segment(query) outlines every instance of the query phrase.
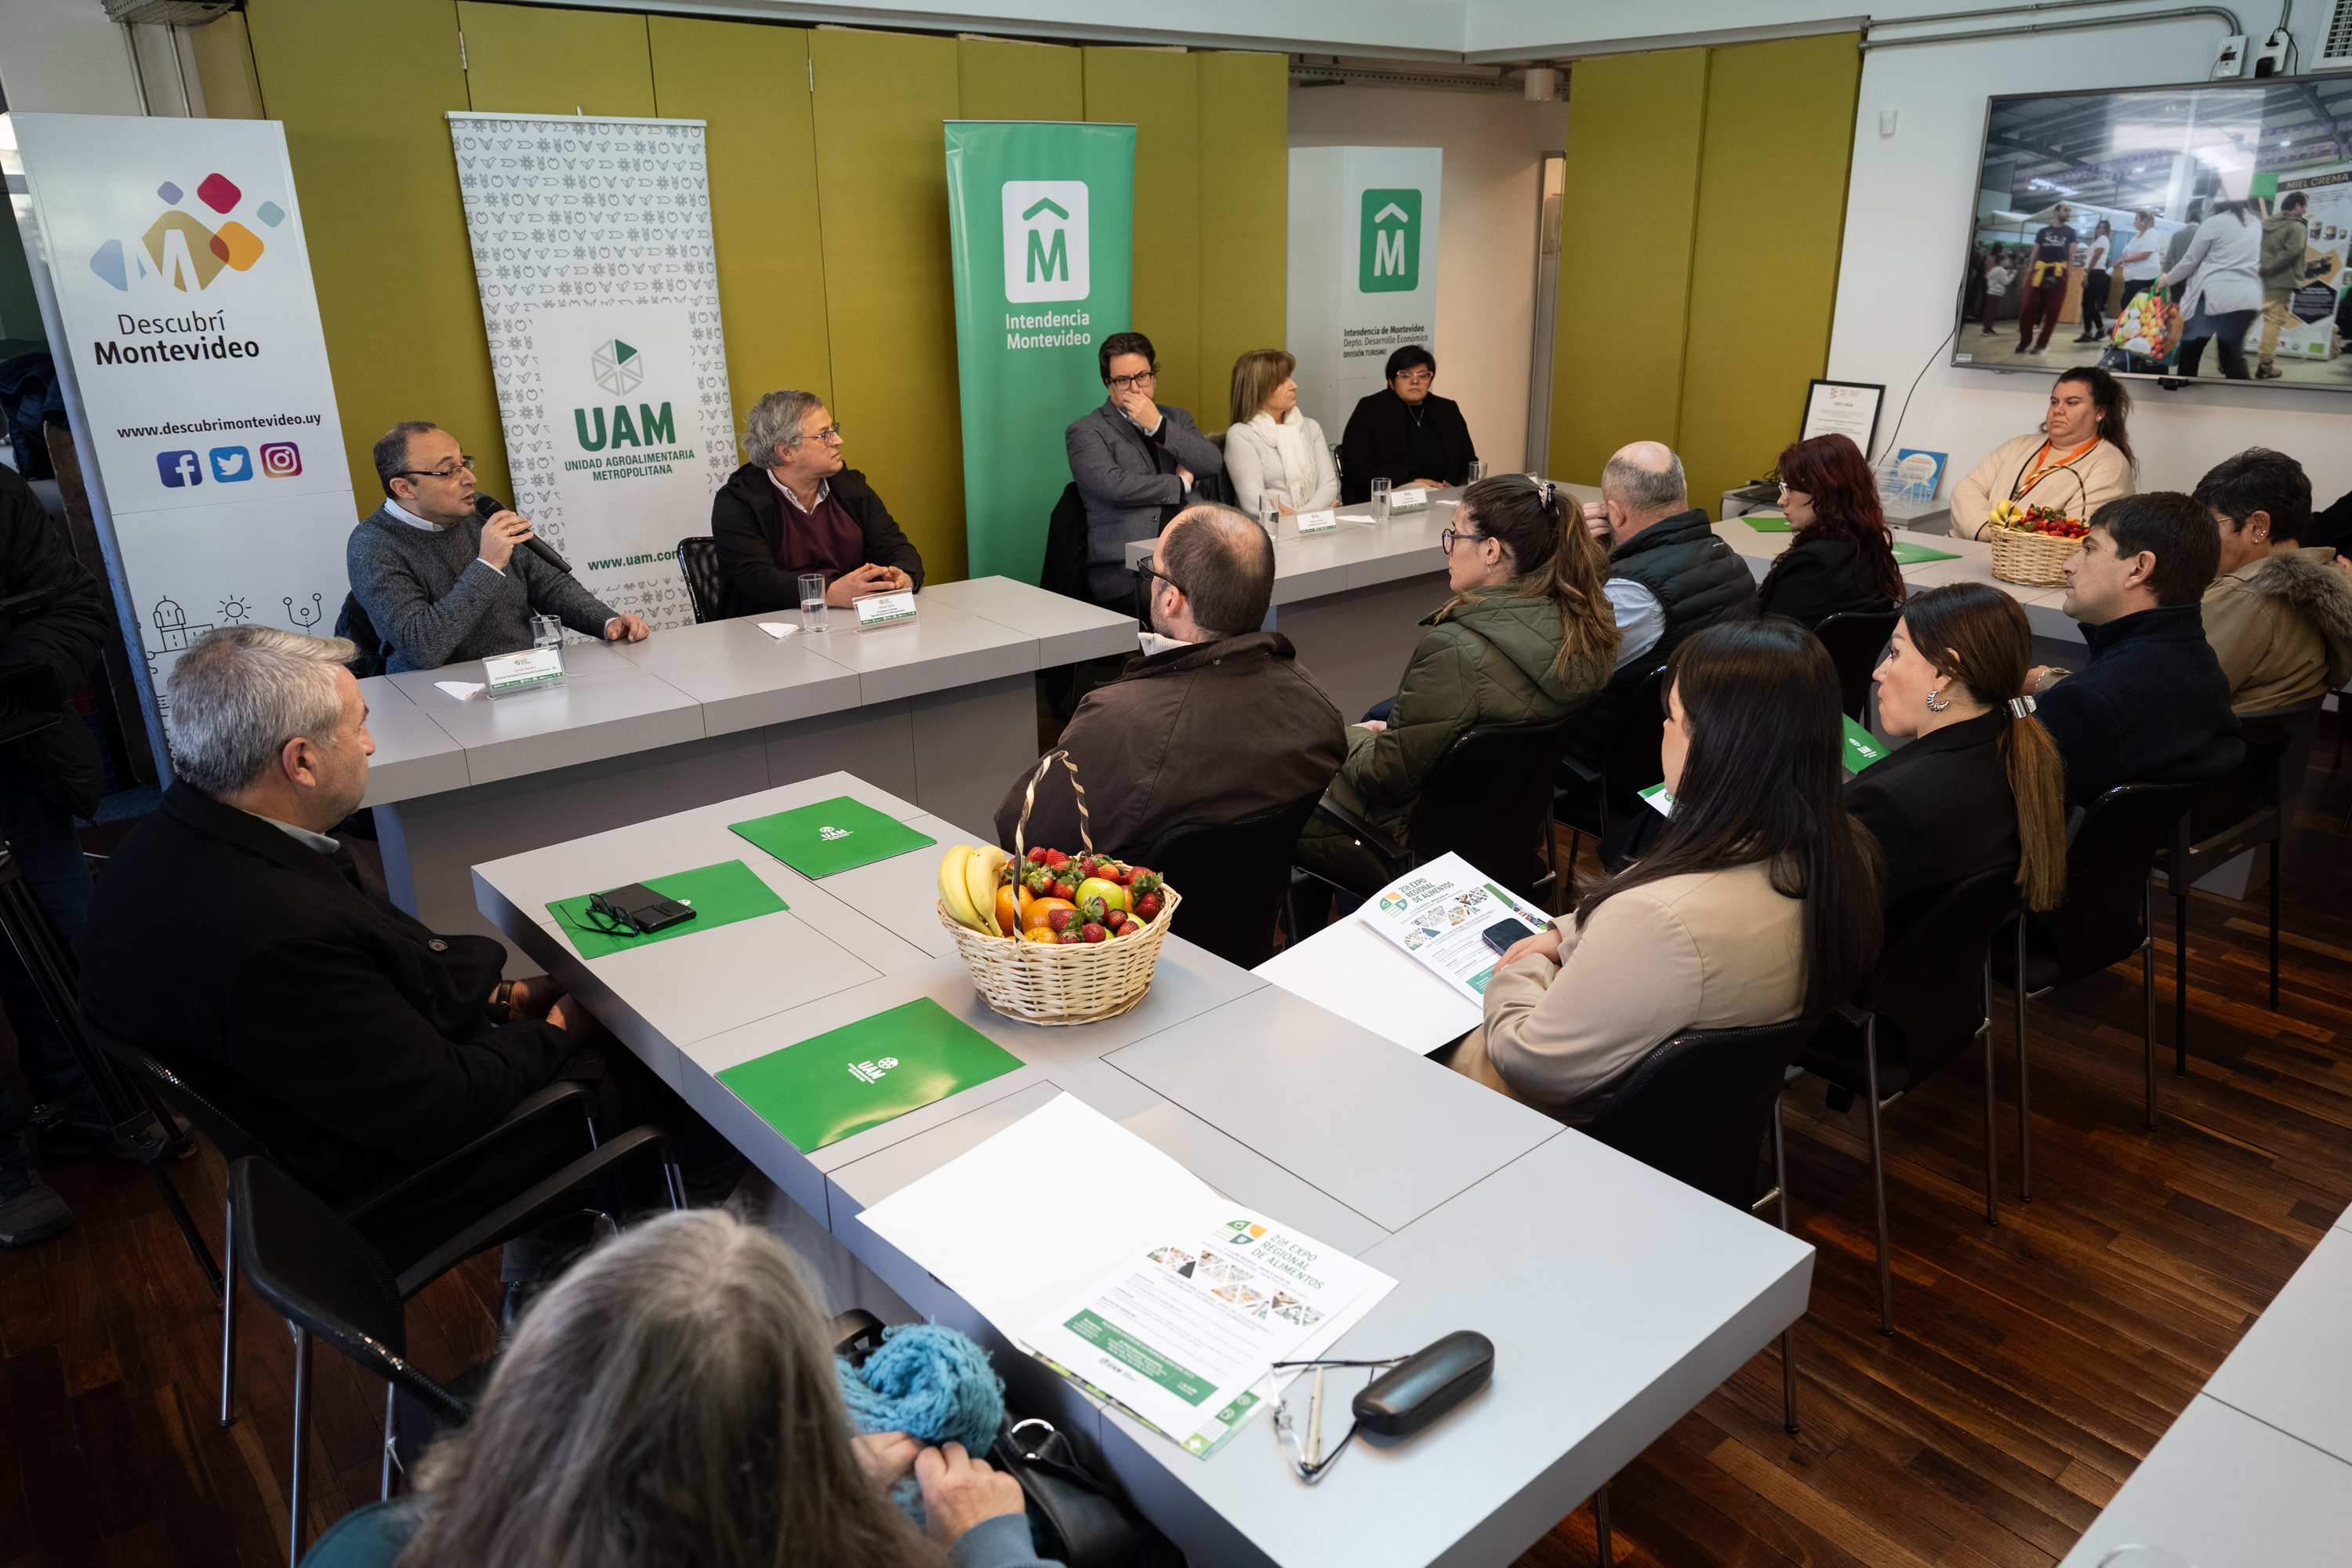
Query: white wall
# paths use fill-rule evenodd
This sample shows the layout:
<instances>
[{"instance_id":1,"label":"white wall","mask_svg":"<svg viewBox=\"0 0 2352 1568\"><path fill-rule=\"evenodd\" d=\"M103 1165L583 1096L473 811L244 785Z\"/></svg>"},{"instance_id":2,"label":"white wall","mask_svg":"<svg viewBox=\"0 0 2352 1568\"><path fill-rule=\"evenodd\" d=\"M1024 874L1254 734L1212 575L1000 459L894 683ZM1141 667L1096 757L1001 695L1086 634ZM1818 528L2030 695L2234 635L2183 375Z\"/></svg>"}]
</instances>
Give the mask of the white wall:
<instances>
[{"instance_id":1,"label":"white wall","mask_svg":"<svg viewBox=\"0 0 2352 1568\"><path fill-rule=\"evenodd\" d=\"M0 88L10 110L138 116L144 112L122 28L109 21L99 0L0 0Z\"/></svg>"},{"instance_id":2,"label":"white wall","mask_svg":"<svg viewBox=\"0 0 2352 1568\"><path fill-rule=\"evenodd\" d=\"M1987 96L2047 89L2144 86L2204 79L2218 23L2193 21L1983 43L1871 51L1865 56L1829 374L1889 386L1880 440L1888 441L1906 389L1919 378L1901 434L1904 446L1949 452L1954 471L1964 471L1994 445L2039 426L2053 372L2005 374L1948 364L1948 333L1971 221ZM2352 489L2352 394L2196 385L2168 394L2149 382L2133 381L2132 442L2141 460L2141 489L2187 489L2221 457L2256 444L2295 455L2310 473L2321 505ZM1883 139L1877 132L1880 110L1899 109L1897 134Z\"/></svg>"},{"instance_id":3,"label":"white wall","mask_svg":"<svg viewBox=\"0 0 2352 1568\"><path fill-rule=\"evenodd\" d=\"M1535 301L1540 157L1565 145L1566 102L1530 103L1512 94L1360 86L1290 89L1290 146L1363 145L1441 147L1444 154L1433 353L1440 365L1436 392L1459 402L1477 448L1491 471L1511 471L1523 466ZM1339 439L1350 409L1309 409L1333 441Z\"/></svg>"}]
</instances>

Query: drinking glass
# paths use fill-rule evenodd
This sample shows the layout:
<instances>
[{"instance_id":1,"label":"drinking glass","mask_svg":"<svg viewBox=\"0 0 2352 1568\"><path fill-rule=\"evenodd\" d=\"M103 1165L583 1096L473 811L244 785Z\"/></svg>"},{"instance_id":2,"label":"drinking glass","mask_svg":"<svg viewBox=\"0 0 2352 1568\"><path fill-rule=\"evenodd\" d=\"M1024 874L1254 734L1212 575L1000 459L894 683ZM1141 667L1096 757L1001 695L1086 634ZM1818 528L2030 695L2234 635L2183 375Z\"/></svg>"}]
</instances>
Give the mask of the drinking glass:
<instances>
[{"instance_id":1,"label":"drinking glass","mask_svg":"<svg viewBox=\"0 0 2352 1568\"><path fill-rule=\"evenodd\" d=\"M824 596L825 582L822 574L811 573L799 575L800 610L802 630L806 633L822 633L827 629L827 607Z\"/></svg>"},{"instance_id":2,"label":"drinking glass","mask_svg":"<svg viewBox=\"0 0 2352 1568\"><path fill-rule=\"evenodd\" d=\"M1370 484L1371 509L1375 521L1385 522L1390 517L1390 499L1392 487L1391 481L1385 478L1373 478Z\"/></svg>"},{"instance_id":3,"label":"drinking glass","mask_svg":"<svg viewBox=\"0 0 2352 1568\"><path fill-rule=\"evenodd\" d=\"M1262 495L1259 505L1259 520L1270 542L1278 542L1280 514L1278 503L1269 496Z\"/></svg>"},{"instance_id":4,"label":"drinking glass","mask_svg":"<svg viewBox=\"0 0 2352 1568\"><path fill-rule=\"evenodd\" d=\"M1473 459L1468 463L1465 485L1476 483L1486 476L1486 468L1483 460Z\"/></svg>"},{"instance_id":5,"label":"drinking glass","mask_svg":"<svg viewBox=\"0 0 2352 1568\"><path fill-rule=\"evenodd\" d=\"M540 615L530 617L533 637L532 645L534 648L560 647L563 640L563 628L560 619L555 616Z\"/></svg>"}]
</instances>

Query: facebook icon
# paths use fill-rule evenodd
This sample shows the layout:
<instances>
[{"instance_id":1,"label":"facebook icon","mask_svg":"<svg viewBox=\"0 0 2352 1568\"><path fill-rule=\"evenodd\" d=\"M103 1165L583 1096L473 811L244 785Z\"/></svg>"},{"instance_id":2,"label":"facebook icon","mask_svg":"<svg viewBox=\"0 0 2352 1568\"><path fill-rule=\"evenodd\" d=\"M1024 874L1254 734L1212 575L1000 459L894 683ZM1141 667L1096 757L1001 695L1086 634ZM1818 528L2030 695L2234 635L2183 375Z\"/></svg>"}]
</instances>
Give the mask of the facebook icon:
<instances>
[{"instance_id":1,"label":"facebook icon","mask_svg":"<svg viewBox=\"0 0 2352 1568\"><path fill-rule=\"evenodd\" d=\"M162 483L168 488L194 487L203 482L203 472L199 464L197 453L192 450L159 452L156 460Z\"/></svg>"}]
</instances>

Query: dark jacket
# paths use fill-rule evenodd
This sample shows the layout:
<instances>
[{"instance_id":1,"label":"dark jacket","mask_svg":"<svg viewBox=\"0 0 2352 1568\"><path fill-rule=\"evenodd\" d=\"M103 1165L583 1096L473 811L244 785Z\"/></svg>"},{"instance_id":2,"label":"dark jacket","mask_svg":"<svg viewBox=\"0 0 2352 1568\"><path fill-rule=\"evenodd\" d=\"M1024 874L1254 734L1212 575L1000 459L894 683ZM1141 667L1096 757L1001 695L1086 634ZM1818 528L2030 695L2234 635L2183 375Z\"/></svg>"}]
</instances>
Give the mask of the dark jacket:
<instances>
[{"instance_id":1,"label":"dark jacket","mask_svg":"<svg viewBox=\"0 0 2352 1568\"><path fill-rule=\"evenodd\" d=\"M1223 474L1223 452L1198 431L1192 416L1184 409L1158 405L1162 422L1157 441L1146 435L1107 396L1103 405L1073 421L1066 429L1066 450L1070 468L1087 512L1089 592L1097 603L1118 602L1131 587L1132 574L1123 557L1126 543L1154 537L1186 502L1188 489L1177 470L1180 466L1199 480Z\"/></svg>"},{"instance_id":2,"label":"dark jacket","mask_svg":"<svg viewBox=\"0 0 2352 1568\"><path fill-rule=\"evenodd\" d=\"M1589 766L1596 764L1643 677L1663 664L1684 638L1721 622L1756 618L1759 613L1755 577L1744 559L1715 535L1705 511L1694 509L1662 520L1611 550L1611 576L1641 583L1658 599L1665 616L1665 628L1654 650L1618 670L1593 710L1579 726L1566 754Z\"/></svg>"},{"instance_id":3,"label":"dark jacket","mask_svg":"<svg viewBox=\"0 0 2352 1568\"><path fill-rule=\"evenodd\" d=\"M10 728L35 713L55 714L58 721L0 748L0 766L31 768L46 795L58 808L87 818L97 809L103 779L98 742L80 715L66 700L96 667L114 626L105 590L96 578L75 560L29 485L13 470L0 466L0 598L56 588L58 597L46 607L17 617L0 612L0 671L13 666L33 666L33 673L0 687L0 728Z\"/></svg>"},{"instance_id":4,"label":"dark jacket","mask_svg":"<svg viewBox=\"0 0 2352 1568\"><path fill-rule=\"evenodd\" d=\"M2013 721L2006 710L1997 709L1909 742L1846 783L1847 807L1876 837L1885 854L1886 930L1890 941L1915 922L1941 894L1970 877L1999 868L2015 872L2022 851L2017 810L1999 742Z\"/></svg>"},{"instance_id":5,"label":"dark jacket","mask_svg":"<svg viewBox=\"0 0 2352 1568\"><path fill-rule=\"evenodd\" d=\"M1477 455L1457 403L1431 394L1424 398L1422 424L1416 426L1412 408L1390 387L1360 399L1349 418L1341 440L1342 504L1360 504L1369 500L1370 479L1386 477L1396 486L1421 478L1436 479L1450 486L1466 482L1469 464ZM1433 434L1443 451L1443 471L1433 472L1415 463L1412 447L1425 434Z\"/></svg>"},{"instance_id":6,"label":"dark jacket","mask_svg":"<svg viewBox=\"0 0 2352 1568\"><path fill-rule=\"evenodd\" d=\"M551 1081L575 1047L562 1030L536 1022L493 1026L485 1005L506 957L500 942L479 935L440 936L361 886L348 855L316 852L263 819L215 801L178 782L110 858L79 944L79 1007L93 1032L144 1049L216 1095L282 1156L290 1172L331 1203L342 1201L394 1173L432 1161L487 1129L529 1093Z\"/></svg>"},{"instance_id":7,"label":"dark jacket","mask_svg":"<svg viewBox=\"0 0 2352 1568\"><path fill-rule=\"evenodd\" d=\"M2084 805L2116 784L2202 782L2234 769L2244 752L2238 721L2231 711L2230 685L2203 631L2200 605L2191 604L2143 610L2084 630L2092 655L2086 668L2053 684L2038 700L2039 715L2057 743L2066 768L2068 805Z\"/></svg>"},{"instance_id":8,"label":"dark jacket","mask_svg":"<svg viewBox=\"0 0 2352 1568\"><path fill-rule=\"evenodd\" d=\"M1254 632L1129 659L1118 679L1087 693L1061 737L1085 789L1093 844L1101 851L1140 850L1162 829L1181 825L1226 823L1319 793L1329 784L1345 757L1344 724L1337 708L1299 665L1288 639L1276 633ZM1057 762L1038 789L1024 842L1078 852L1079 818L1068 774ZM1026 771L1013 782L995 818L1001 845L1011 849L1030 775Z\"/></svg>"},{"instance_id":9,"label":"dark jacket","mask_svg":"<svg viewBox=\"0 0 2352 1568\"><path fill-rule=\"evenodd\" d=\"M2336 549L2340 554L2352 554L2352 491L2348 491L2326 509L2315 511L2309 525L2301 530L2298 542L2305 547L2326 546ZM2347 300L2352 301L2352 291L2347 291Z\"/></svg>"},{"instance_id":10,"label":"dark jacket","mask_svg":"<svg viewBox=\"0 0 2352 1568\"><path fill-rule=\"evenodd\" d=\"M1875 574L1856 540L1821 538L1795 543L1778 559L1758 590L1759 615L1784 616L1810 628L1832 615L1843 613L1881 613L1896 607L1883 594Z\"/></svg>"},{"instance_id":11,"label":"dark jacket","mask_svg":"<svg viewBox=\"0 0 2352 1568\"><path fill-rule=\"evenodd\" d=\"M765 468L748 463L736 470L714 499L711 527L723 582L720 614L725 618L798 608L797 575L776 565L783 537L783 501ZM827 479L831 494L860 526L864 563L891 566L906 572L918 590L925 582L921 557L858 470L845 468Z\"/></svg>"}]
</instances>

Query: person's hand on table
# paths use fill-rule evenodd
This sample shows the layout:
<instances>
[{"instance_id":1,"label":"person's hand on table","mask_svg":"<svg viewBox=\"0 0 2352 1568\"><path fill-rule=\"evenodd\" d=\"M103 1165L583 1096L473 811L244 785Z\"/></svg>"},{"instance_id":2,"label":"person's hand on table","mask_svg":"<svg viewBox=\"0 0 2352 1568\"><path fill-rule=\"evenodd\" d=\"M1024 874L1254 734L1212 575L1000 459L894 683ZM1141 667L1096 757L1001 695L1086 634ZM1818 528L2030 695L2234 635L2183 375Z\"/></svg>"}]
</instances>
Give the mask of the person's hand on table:
<instances>
[{"instance_id":1,"label":"person's hand on table","mask_svg":"<svg viewBox=\"0 0 2352 1568\"><path fill-rule=\"evenodd\" d=\"M1286 503L1276 502L1278 515L1288 517L1297 515L1297 509Z\"/></svg>"},{"instance_id":2,"label":"person's hand on table","mask_svg":"<svg viewBox=\"0 0 2352 1568\"><path fill-rule=\"evenodd\" d=\"M478 557L496 571L505 573L516 546L533 536L531 525L527 519L510 510L499 511L483 522L478 549Z\"/></svg>"},{"instance_id":3,"label":"person's hand on table","mask_svg":"<svg viewBox=\"0 0 2352 1568\"><path fill-rule=\"evenodd\" d=\"M1426 478L1418 478L1411 480L1403 485L1391 487L1400 489L1420 489L1433 490L1449 488L1444 480Z\"/></svg>"},{"instance_id":4,"label":"person's hand on table","mask_svg":"<svg viewBox=\"0 0 2352 1568\"><path fill-rule=\"evenodd\" d=\"M606 640L635 642L647 639L651 628L644 619L634 614L625 613L615 616L606 623L604 635Z\"/></svg>"},{"instance_id":5,"label":"person's hand on table","mask_svg":"<svg viewBox=\"0 0 2352 1568\"><path fill-rule=\"evenodd\" d=\"M886 1490L911 1470L922 1446L903 1431L853 1436L852 1447L862 1471L879 1489Z\"/></svg>"},{"instance_id":6,"label":"person's hand on table","mask_svg":"<svg viewBox=\"0 0 2352 1568\"><path fill-rule=\"evenodd\" d=\"M824 595L825 603L832 607L847 608L855 597L887 591L904 584L902 574L888 566L867 563L836 578L827 585Z\"/></svg>"},{"instance_id":7,"label":"person's hand on table","mask_svg":"<svg viewBox=\"0 0 2352 1568\"><path fill-rule=\"evenodd\" d=\"M1387 727L1384 721L1368 720L1357 723L1353 727L1364 729L1376 734L1383 732Z\"/></svg>"},{"instance_id":8,"label":"person's hand on table","mask_svg":"<svg viewBox=\"0 0 2352 1568\"><path fill-rule=\"evenodd\" d=\"M1528 955L1540 956L1557 963L1560 956L1561 938L1556 927L1514 942L1498 959L1495 967L1497 972Z\"/></svg>"},{"instance_id":9,"label":"person's hand on table","mask_svg":"<svg viewBox=\"0 0 2352 1568\"><path fill-rule=\"evenodd\" d=\"M1020 1483L1012 1476L993 1470L984 1460L969 1457L961 1444L951 1441L940 1447L922 1447L914 1458L914 1471L921 1489L928 1533L940 1547L948 1547L976 1525L996 1517L1024 1512L1026 1504Z\"/></svg>"}]
</instances>

